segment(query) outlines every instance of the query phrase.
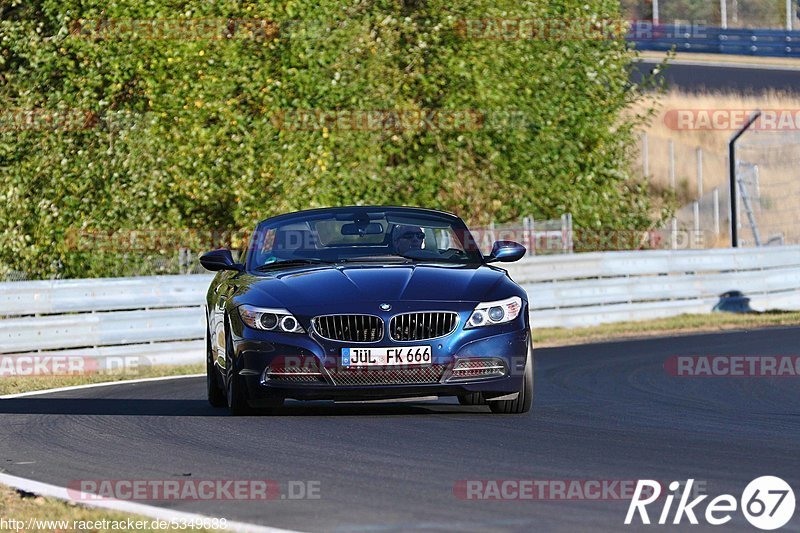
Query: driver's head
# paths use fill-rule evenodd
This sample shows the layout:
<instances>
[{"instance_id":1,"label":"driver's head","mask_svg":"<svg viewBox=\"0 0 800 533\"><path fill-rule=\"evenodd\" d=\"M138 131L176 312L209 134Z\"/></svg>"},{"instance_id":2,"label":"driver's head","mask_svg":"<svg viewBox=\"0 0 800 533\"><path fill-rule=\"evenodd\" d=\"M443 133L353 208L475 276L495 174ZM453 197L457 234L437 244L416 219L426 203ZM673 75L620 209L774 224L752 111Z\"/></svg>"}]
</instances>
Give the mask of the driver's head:
<instances>
[{"instance_id":1,"label":"driver's head","mask_svg":"<svg viewBox=\"0 0 800 533\"><path fill-rule=\"evenodd\" d=\"M421 228L417 226L399 225L393 229L392 236L394 247L397 252L402 254L410 250L421 250L424 239L424 234Z\"/></svg>"}]
</instances>

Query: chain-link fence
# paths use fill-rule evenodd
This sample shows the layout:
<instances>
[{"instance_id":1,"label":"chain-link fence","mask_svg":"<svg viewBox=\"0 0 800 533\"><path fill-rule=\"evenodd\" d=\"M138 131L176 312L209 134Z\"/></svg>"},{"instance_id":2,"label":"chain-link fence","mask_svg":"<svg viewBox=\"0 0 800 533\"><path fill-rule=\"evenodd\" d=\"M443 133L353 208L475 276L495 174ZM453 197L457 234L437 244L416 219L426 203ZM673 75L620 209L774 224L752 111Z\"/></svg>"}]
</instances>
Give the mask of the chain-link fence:
<instances>
[{"instance_id":1,"label":"chain-link fence","mask_svg":"<svg viewBox=\"0 0 800 533\"><path fill-rule=\"evenodd\" d=\"M736 178L738 189L738 213L739 241L741 246L761 246L775 244L800 244L800 221L797 216L800 209L800 132L769 132L754 130L743 135L737 144Z\"/></svg>"},{"instance_id":2,"label":"chain-link fence","mask_svg":"<svg viewBox=\"0 0 800 533\"><path fill-rule=\"evenodd\" d=\"M740 246L763 246L800 243L800 221L797 216L800 205L800 131L768 131L756 129L744 134L737 143L736 179L738 203L737 223ZM687 166L699 161L692 148L678 143L673 144L676 177L673 181L681 205L671 226L680 230L692 230L702 237L707 247L730 245L730 201L729 168L727 155L703 153L701 163L706 172L696 171L697 180L703 175L711 189L703 190L702 180L695 182L686 175ZM669 164L659 169L659 173L669 173ZM695 185L701 189L694 194L690 191ZM714 172L709 176L708 169Z\"/></svg>"}]
</instances>

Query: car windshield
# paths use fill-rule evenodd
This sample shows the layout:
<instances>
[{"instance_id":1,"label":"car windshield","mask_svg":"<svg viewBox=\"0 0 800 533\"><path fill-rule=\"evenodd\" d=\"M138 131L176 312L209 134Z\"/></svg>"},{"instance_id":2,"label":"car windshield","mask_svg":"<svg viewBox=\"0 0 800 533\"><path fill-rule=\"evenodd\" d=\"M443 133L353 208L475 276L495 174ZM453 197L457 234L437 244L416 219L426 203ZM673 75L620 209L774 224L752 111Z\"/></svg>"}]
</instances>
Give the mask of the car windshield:
<instances>
[{"instance_id":1,"label":"car windshield","mask_svg":"<svg viewBox=\"0 0 800 533\"><path fill-rule=\"evenodd\" d=\"M324 209L278 216L260 223L251 241L248 257L248 268L252 270L267 270L293 265L363 262L432 262L462 264L483 261L477 245L463 222L457 217L443 213L411 208L369 208L357 207Z\"/></svg>"}]
</instances>

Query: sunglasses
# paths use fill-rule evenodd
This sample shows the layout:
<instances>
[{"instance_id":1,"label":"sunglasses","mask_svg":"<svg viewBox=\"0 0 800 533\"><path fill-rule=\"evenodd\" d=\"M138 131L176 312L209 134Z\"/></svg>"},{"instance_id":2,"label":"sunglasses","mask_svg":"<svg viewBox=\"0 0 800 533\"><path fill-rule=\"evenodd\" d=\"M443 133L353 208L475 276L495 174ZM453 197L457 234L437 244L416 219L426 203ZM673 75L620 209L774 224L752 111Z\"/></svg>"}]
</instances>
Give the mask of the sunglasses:
<instances>
[{"instance_id":1,"label":"sunglasses","mask_svg":"<svg viewBox=\"0 0 800 533\"><path fill-rule=\"evenodd\" d=\"M422 232L407 232L403 234L402 234L400 238L401 239L409 239L407 240L414 239L423 240L424 238L424 233Z\"/></svg>"}]
</instances>

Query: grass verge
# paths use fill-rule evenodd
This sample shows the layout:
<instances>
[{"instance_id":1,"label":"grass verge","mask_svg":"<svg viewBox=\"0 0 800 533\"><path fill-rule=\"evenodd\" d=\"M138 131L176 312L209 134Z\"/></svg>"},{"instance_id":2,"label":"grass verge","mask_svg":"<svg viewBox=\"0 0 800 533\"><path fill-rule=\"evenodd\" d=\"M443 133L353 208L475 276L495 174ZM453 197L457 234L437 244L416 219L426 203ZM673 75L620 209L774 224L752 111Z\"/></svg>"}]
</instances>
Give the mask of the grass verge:
<instances>
[{"instance_id":1,"label":"grass verge","mask_svg":"<svg viewBox=\"0 0 800 533\"><path fill-rule=\"evenodd\" d=\"M87 507L72 502L25 493L6 486L0 486L0 517L5 521L0 529L12 532L96 532L114 531L135 532L177 531L181 529L180 524L176 522L175 527L165 527L169 522L154 523L155 519L141 516ZM207 529L190 529L195 532L214 531Z\"/></svg>"},{"instance_id":2,"label":"grass verge","mask_svg":"<svg viewBox=\"0 0 800 533\"><path fill-rule=\"evenodd\" d=\"M102 373L83 375L33 376L3 377L0 381L0 395L10 394L64 387L95 383L120 381L145 378L205 373L205 365L201 363L192 365L157 366L139 367L136 372Z\"/></svg>"},{"instance_id":3,"label":"grass verge","mask_svg":"<svg viewBox=\"0 0 800 533\"><path fill-rule=\"evenodd\" d=\"M563 346L603 341L630 339L647 337L733 330L742 330L767 327L800 325L800 312L767 312L755 314L737 314L719 313L700 315L682 315L668 318L637 322L622 322L582 328L567 329L561 328L545 328L533 330L534 344L538 347L548 347Z\"/></svg>"}]
</instances>

